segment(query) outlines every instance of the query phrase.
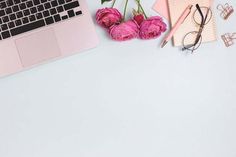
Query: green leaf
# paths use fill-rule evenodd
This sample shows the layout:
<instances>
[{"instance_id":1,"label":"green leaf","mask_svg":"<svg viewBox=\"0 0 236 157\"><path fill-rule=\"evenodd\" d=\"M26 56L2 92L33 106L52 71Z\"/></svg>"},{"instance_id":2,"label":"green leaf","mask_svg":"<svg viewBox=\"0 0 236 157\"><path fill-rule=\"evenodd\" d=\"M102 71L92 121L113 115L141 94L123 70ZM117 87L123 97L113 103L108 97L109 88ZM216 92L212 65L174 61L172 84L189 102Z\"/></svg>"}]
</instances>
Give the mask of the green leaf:
<instances>
[{"instance_id":1,"label":"green leaf","mask_svg":"<svg viewBox=\"0 0 236 157\"><path fill-rule=\"evenodd\" d=\"M113 1L111 0L101 0L101 4L104 4L102 3Z\"/></svg>"}]
</instances>

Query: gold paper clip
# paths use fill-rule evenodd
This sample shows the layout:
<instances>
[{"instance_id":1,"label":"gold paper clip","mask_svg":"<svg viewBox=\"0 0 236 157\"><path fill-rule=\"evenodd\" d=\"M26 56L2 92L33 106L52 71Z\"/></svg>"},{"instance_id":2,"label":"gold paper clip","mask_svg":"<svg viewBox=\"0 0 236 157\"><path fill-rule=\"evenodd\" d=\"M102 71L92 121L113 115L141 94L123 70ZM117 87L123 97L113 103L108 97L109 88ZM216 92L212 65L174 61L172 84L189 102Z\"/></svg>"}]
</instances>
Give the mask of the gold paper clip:
<instances>
[{"instance_id":1,"label":"gold paper clip","mask_svg":"<svg viewBox=\"0 0 236 157\"><path fill-rule=\"evenodd\" d=\"M236 32L234 33L227 33L221 36L221 37L224 42L226 47L230 47L230 46L234 45L234 41L236 38Z\"/></svg>"},{"instance_id":2,"label":"gold paper clip","mask_svg":"<svg viewBox=\"0 0 236 157\"><path fill-rule=\"evenodd\" d=\"M233 14L234 10L232 6L227 3L225 5L219 4L217 7L218 10L222 12L221 13L220 16L225 20L227 20L230 16L231 15Z\"/></svg>"}]
</instances>

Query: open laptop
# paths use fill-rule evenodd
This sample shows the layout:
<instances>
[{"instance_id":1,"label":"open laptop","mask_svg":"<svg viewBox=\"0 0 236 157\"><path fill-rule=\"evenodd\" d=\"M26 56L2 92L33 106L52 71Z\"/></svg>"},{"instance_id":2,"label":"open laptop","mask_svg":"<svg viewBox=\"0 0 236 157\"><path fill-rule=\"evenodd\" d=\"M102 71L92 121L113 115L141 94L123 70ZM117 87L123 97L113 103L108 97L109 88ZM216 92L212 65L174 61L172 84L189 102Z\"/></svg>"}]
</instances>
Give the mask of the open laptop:
<instances>
[{"instance_id":1,"label":"open laptop","mask_svg":"<svg viewBox=\"0 0 236 157\"><path fill-rule=\"evenodd\" d=\"M98 40L92 20L86 4L85 0L0 0L0 76L3 76L18 72L54 59L61 58L94 47L98 44Z\"/></svg>"}]
</instances>

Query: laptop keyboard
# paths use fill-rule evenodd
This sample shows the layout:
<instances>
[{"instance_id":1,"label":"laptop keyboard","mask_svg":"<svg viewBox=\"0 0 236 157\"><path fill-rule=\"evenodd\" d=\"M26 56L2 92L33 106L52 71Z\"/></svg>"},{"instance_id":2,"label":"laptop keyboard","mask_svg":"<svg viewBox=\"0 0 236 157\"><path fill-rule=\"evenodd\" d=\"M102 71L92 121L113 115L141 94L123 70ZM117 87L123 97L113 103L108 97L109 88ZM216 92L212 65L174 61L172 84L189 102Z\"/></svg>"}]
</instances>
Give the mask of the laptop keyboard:
<instances>
[{"instance_id":1,"label":"laptop keyboard","mask_svg":"<svg viewBox=\"0 0 236 157\"><path fill-rule=\"evenodd\" d=\"M20 34L26 32L55 23L66 20L68 19L82 14L82 11L78 9L79 5L78 0L0 0L0 40L12 37Z\"/></svg>"}]
</instances>

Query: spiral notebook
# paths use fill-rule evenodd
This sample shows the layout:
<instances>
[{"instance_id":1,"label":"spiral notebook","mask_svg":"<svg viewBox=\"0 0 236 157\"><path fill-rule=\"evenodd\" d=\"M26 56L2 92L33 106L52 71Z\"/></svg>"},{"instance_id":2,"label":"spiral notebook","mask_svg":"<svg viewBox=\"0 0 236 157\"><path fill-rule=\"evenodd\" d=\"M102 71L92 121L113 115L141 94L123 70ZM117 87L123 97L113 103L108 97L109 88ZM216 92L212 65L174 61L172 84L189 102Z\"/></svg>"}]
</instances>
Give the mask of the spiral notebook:
<instances>
[{"instance_id":1,"label":"spiral notebook","mask_svg":"<svg viewBox=\"0 0 236 157\"><path fill-rule=\"evenodd\" d=\"M198 4L201 6L205 6L208 7L212 6L213 0L167 0L168 3L170 20L172 26L176 23L178 19L181 15L188 5L192 4L194 6L190 14L174 35L173 40L174 46L181 46L185 35L190 32L193 31L197 31L199 28L199 26L194 23L193 16L195 10L195 5ZM217 40L216 27L214 16L214 14L213 13L212 18L208 24L206 25L205 26L202 35L202 42L210 42L215 41ZM189 41L190 44L193 41Z\"/></svg>"}]
</instances>

